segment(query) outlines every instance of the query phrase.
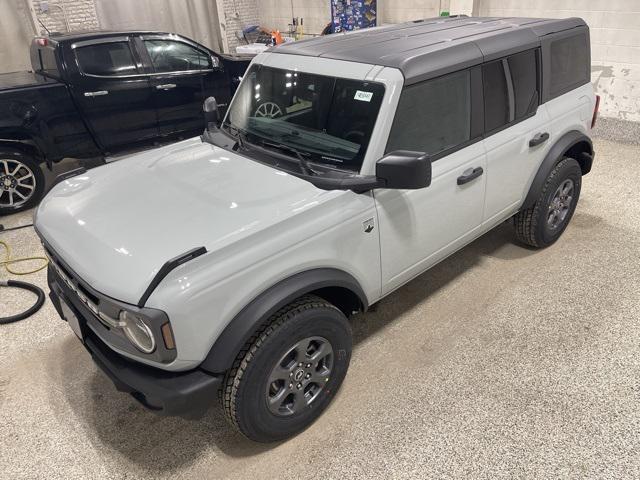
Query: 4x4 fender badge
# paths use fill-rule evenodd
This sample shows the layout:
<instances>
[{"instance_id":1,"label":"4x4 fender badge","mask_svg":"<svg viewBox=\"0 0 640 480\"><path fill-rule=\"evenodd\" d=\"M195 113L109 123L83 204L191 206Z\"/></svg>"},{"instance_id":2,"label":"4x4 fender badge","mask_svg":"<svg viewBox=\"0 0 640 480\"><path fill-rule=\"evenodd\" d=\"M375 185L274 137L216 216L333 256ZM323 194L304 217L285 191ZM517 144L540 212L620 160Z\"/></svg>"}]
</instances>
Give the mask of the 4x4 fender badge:
<instances>
[{"instance_id":1,"label":"4x4 fender badge","mask_svg":"<svg viewBox=\"0 0 640 480\"><path fill-rule=\"evenodd\" d=\"M202 246L190 250L169 260L162 266L154 277L138 302L137 306L141 308L143 307L150 296L160 283L173 269L197 257L207 253L206 247Z\"/></svg>"}]
</instances>

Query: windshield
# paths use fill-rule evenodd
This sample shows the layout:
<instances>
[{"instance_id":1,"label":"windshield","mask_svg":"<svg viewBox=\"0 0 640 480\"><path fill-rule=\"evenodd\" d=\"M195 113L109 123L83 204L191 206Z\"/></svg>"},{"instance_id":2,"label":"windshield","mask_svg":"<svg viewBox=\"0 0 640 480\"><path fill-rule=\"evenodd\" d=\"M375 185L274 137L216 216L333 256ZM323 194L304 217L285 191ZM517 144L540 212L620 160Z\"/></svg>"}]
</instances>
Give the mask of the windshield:
<instances>
[{"instance_id":1,"label":"windshield","mask_svg":"<svg viewBox=\"0 0 640 480\"><path fill-rule=\"evenodd\" d=\"M382 84L272 68L254 64L249 70L235 95L224 123L242 132L249 141L258 143L273 142L294 149L290 154L295 157L295 150L311 162L326 164L336 168L359 172L384 94L384 88Z\"/></svg>"}]
</instances>

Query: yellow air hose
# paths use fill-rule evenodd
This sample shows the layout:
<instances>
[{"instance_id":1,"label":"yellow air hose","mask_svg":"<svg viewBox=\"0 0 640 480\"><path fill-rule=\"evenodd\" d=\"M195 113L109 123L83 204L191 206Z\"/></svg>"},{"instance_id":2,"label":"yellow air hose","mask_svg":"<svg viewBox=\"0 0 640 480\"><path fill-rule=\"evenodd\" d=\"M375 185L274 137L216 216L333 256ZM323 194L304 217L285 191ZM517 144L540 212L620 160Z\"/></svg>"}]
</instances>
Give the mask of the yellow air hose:
<instances>
[{"instance_id":1,"label":"yellow air hose","mask_svg":"<svg viewBox=\"0 0 640 480\"><path fill-rule=\"evenodd\" d=\"M0 246L4 247L6 254L5 259L0 261L0 267L4 267L8 273L19 276L32 274L42 270L48 266L48 258L40 256L16 258L11 259L11 247L5 242L0 240ZM10 266L18 263L29 262L33 261L42 261L43 264L34 269L26 271L15 271Z\"/></svg>"}]
</instances>

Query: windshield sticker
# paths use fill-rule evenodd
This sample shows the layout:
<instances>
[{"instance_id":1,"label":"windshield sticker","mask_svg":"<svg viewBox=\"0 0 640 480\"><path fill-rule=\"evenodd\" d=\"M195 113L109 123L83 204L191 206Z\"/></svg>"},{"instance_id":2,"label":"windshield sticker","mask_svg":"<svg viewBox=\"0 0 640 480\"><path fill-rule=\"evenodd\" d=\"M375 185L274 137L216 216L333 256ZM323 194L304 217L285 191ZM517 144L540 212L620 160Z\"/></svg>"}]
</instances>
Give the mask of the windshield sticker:
<instances>
[{"instance_id":1,"label":"windshield sticker","mask_svg":"<svg viewBox=\"0 0 640 480\"><path fill-rule=\"evenodd\" d=\"M357 90L354 97L355 100L370 102L373 96L373 92L368 92Z\"/></svg>"}]
</instances>

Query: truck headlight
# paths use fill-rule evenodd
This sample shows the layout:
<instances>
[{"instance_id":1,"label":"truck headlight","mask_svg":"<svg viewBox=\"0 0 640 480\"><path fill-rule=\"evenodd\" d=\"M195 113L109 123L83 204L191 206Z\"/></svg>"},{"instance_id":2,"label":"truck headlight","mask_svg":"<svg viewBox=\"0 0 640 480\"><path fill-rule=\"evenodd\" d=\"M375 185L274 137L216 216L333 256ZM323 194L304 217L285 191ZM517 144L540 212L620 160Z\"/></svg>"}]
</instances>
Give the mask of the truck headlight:
<instances>
[{"instance_id":1,"label":"truck headlight","mask_svg":"<svg viewBox=\"0 0 640 480\"><path fill-rule=\"evenodd\" d=\"M128 311L122 310L119 315L119 319L121 322L121 328L130 342L138 349L144 353L148 354L153 352L156 346L156 342L151 329L145 322L143 318Z\"/></svg>"}]
</instances>

